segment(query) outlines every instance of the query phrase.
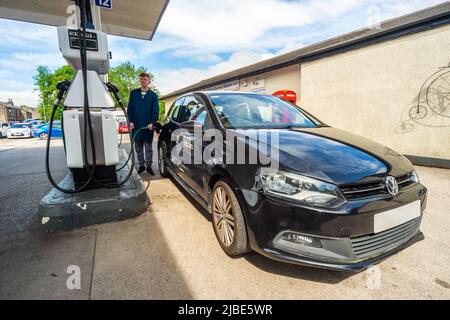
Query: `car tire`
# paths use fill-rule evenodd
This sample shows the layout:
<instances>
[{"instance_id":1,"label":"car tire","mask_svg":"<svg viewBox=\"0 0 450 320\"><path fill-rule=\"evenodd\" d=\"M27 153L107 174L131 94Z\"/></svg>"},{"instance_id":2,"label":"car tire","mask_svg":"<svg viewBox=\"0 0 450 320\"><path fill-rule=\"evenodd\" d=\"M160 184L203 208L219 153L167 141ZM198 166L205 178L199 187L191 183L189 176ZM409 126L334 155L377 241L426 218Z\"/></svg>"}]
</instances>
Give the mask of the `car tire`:
<instances>
[{"instance_id":1,"label":"car tire","mask_svg":"<svg viewBox=\"0 0 450 320\"><path fill-rule=\"evenodd\" d=\"M241 207L235 194L227 180L224 179L217 181L213 189L211 204L212 223L215 234L218 241L223 250L230 256L236 256L244 254L250 251L249 249L246 226Z\"/></svg>"},{"instance_id":2,"label":"car tire","mask_svg":"<svg viewBox=\"0 0 450 320\"><path fill-rule=\"evenodd\" d=\"M169 172L168 174L167 167L165 158L166 150L167 150L166 146L164 142L162 142L159 147L158 150L158 166L160 173L161 176L165 178L169 177Z\"/></svg>"},{"instance_id":3,"label":"car tire","mask_svg":"<svg viewBox=\"0 0 450 320\"><path fill-rule=\"evenodd\" d=\"M46 133L41 133L39 136L40 139L43 140L47 140L48 138L48 134Z\"/></svg>"}]
</instances>

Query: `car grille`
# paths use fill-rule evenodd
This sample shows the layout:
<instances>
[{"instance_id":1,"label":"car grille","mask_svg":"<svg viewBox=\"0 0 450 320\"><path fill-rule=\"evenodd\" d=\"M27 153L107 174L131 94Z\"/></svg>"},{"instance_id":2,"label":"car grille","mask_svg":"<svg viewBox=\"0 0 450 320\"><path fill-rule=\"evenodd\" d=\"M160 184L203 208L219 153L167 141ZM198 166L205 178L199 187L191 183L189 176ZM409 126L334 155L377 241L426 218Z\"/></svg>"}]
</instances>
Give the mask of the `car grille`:
<instances>
[{"instance_id":1,"label":"car grille","mask_svg":"<svg viewBox=\"0 0 450 320\"><path fill-rule=\"evenodd\" d=\"M366 258L378 255L383 252L391 250L400 245L406 242L419 232L421 218L417 218L415 219L403 224L385 231L375 234L351 238L351 241L354 253L357 258Z\"/></svg>"},{"instance_id":2,"label":"car grille","mask_svg":"<svg viewBox=\"0 0 450 320\"><path fill-rule=\"evenodd\" d=\"M386 190L386 186L383 179L378 181L365 183L360 183L340 186L341 191L348 200L356 200L369 197L379 195L390 196ZM396 178L399 188L399 190L413 184L413 181L410 180L409 174L397 177Z\"/></svg>"}]
</instances>

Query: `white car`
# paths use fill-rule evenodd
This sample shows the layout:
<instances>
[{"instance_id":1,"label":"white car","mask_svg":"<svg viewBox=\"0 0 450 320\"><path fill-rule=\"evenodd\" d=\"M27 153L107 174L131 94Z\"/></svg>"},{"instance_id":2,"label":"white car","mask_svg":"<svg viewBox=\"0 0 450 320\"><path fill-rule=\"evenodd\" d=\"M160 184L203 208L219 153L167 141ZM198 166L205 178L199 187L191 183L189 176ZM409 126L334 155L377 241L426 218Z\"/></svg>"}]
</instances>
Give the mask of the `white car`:
<instances>
[{"instance_id":1,"label":"white car","mask_svg":"<svg viewBox=\"0 0 450 320\"><path fill-rule=\"evenodd\" d=\"M17 123L10 126L7 131L7 137L8 139L17 138L28 138L33 137L32 132L30 125L22 123Z\"/></svg>"},{"instance_id":2,"label":"white car","mask_svg":"<svg viewBox=\"0 0 450 320\"><path fill-rule=\"evenodd\" d=\"M0 120L0 139L6 137L7 135L7 131L9 127L9 124L5 122L1 122Z\"/></svg>"}]
</instances>

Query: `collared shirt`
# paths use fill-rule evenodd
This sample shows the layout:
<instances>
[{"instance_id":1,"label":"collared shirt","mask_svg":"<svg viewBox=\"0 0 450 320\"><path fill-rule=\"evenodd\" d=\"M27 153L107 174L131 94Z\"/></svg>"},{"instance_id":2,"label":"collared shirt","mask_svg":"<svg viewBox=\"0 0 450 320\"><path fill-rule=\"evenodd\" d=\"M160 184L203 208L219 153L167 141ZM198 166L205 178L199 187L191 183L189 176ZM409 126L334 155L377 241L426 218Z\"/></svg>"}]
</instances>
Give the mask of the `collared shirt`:
<instances>
[{"instance_id":1,"label":"collared shirt","mask_svg":"<svg viewBox=\"0 0 450 320\"><path fill-rule=\"evenodd\" d=\"M145 91L141 88L140 90L141 94L141 98L144 99L146 95L149 91L147 88L147 91Z\"/></svg>"}]
</instances>

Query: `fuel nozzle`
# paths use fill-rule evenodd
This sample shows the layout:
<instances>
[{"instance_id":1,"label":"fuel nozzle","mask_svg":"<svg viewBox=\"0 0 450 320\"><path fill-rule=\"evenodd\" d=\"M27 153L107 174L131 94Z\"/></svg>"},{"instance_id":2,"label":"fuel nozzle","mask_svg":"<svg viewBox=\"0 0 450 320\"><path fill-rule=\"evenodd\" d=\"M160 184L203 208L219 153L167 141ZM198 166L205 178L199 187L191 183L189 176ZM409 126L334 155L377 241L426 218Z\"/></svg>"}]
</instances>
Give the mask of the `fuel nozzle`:
<instances>
[{"instance_id":1,"label":"fuel nozzle","mask_svg":"<svg viewBox=\"0 0 450 320\"><path fill-rule=\"evenodd\" d=\"M59 90L67 91L69 89L71 82L72 81L67 80L63 80L65 81L62 81L58 83L57 82L56 88Z\"/></svg>"},{"instance_id":2,"label":"fuel nozzle","mask_svg":"<svg viewBox=\"0 0 450 320\"><path fill-rule=\"evenodd\" d=\"M119 91L118 87L113 84L109 82L105 84L107 86L108 90L114 94L118 93Z\"/></svg>"},{"instance_id":3,"label":"fuel nozzle","mask_svg":"<svg viewBox=\"0 0 450 320\"><path fill-rule=\"evenodd\" d=\"M71 81L67 80L65 80L58 83L57 82L56 88L59 90L56 101L55 100L55 105L59 105L60 101L63 97L65 93L69 88L71 84Z\"/></svg>"}]
</instances>

